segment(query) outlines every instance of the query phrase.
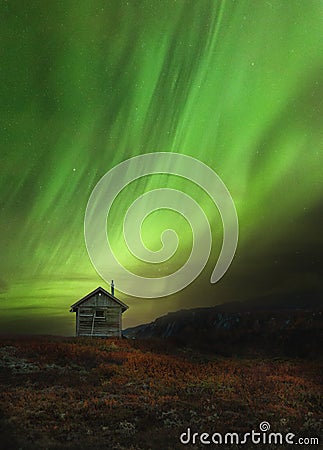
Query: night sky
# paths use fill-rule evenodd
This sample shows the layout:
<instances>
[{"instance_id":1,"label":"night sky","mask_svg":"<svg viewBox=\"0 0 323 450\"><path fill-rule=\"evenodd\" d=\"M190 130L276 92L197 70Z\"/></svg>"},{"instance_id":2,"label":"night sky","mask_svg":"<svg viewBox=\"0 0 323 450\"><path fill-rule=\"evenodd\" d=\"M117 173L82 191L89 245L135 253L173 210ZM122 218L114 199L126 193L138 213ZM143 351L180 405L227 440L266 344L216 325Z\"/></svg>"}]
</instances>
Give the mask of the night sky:
<instances>
[{"instance_id":1,"label":"night sky","mask_svg":"<svg viewBox=\"0 0 323 450\"><path fill-rule=\"evenodd\" d=\"M0 55L1 205L0 215L1 263L0 276L0 332L73 334L75 316L69 313L69 306L99 285L110 289L93 268L85 246L83 228L85 209L92 190L103 175L117 164L133 156L153 152L175 152L195 157L209 166L221 177L233 197L239 217L239 241L236 255L226 275L216 285L209 282L221 245L222 233L220 215L207 196L177 177L164 175L143 178L124 190L117 199L108 221L110 235L120 259L139 274L150 269L129 256L121 239L123 214L138 195L160 186L184 190L203 206L211 224L214 243L209 261L201 275L185 289L172 296L149 300L125 296L118 291L122 282L115 273L116 294L131 307L124 315L124 327L146 322L170 311L237 300L257 299L260 303L267 296L294 297L322 294L322 272L323 114L323 2L314 0L223 1L211 0L145 1L97 0L29 1L1 1ZM192 244L190 231L182 217L174 212L161 211L150 217L143 228L143 237L152 250L159 249L161 230L174 226L181 239L179 250L170 266L161 268L161 273L183 264Z\"/></svg>"}]
</instances>

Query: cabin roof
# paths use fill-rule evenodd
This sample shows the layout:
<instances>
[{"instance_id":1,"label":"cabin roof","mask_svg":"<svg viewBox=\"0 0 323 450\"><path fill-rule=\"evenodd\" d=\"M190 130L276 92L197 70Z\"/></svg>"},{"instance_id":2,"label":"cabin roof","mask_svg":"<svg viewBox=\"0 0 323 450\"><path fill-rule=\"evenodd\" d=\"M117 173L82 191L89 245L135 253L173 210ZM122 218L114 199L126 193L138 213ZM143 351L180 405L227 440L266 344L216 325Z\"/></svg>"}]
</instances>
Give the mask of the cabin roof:
<instances>
[{"instance_id":1,"label":"cabin roof","mask_svg":"<svg viewBox=\"0 0 323 450\"><path fill-rule=\"evenodd\" d=\"M101 287L99 287L94 290L73 304L70 308L70 312L75 312L76 309L84 302L90 298L94 295L100 292L106 295L122 307L122 312L126 311L128 308L128 306L120 300L107 291Z\"/></svg>"}]
</instances>

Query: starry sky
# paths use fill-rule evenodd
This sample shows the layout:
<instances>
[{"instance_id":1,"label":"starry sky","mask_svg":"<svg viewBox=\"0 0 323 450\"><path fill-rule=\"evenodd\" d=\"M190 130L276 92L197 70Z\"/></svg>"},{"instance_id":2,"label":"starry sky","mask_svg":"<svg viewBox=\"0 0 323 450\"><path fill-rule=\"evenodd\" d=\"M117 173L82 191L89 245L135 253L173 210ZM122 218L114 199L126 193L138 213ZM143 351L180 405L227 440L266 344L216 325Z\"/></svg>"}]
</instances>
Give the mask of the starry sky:
<instances>
[{"instance_id":1,"label":"starry sky","mask_svg":"<svg viewBox=\"0 0 323 450\"><path fill-rule=\"evenodd\" d=\"M74 334L74 315L69 313L69 306L99 285L110 289L93 268L84 243L83 224L86 205L94 186L108 170L130 157L151 152L175 152L195 157L216 171L231 192L238 213L240 229L238 249L228 272L217 284L210 284L209 280L221 246L222 229L218 212L207 196L177 177L164 175L142 178L119 195L108 219L111 240L120 259L139 273L150 271L128 255L121 238L123 213L138 195L160 186L185 190L202 205L211 223L214 243L209 261L201 275L184 290L168 297L151 300L125 296L117 290L122 282L115 273L116 294L131 307L124 315L124 327L146 322L169 311L238 300L257 299L260 303L267 296L294 297L322 294L322 184L323 26L323 3L319 0L266 1L240 0L128 0L100 0L32 1L1 1L0 103L1 163L0 191L1 195L0 226L1 253L0 266L0 333ZM192 237L184 219L173 211L162 211L150 216L143 227L143 239L152 250L160 248L160 232L171 224L180 234L180 247L170 268L180 266L190 252ZM171 269L165 266L160 273Z\"/></svg>"}]
</instances>

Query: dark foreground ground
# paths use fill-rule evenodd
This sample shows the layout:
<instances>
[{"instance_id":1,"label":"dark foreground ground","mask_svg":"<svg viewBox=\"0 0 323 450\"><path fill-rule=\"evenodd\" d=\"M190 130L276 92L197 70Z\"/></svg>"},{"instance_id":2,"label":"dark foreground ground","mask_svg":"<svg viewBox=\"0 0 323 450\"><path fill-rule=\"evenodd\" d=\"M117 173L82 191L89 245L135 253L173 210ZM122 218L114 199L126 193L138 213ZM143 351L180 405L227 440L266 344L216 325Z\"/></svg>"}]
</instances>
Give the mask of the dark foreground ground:
<instances>
[{"instance_id":1,"label":"dark foreground ground","mask_svg":"<svg viewBox=\"0 0 323 450\"><path fill-rule=\"evenodd\" d=\"M299 437L319 437L322 427L322 363L317 360L282 358L234 358L218 357L213 354L173 346L169 343L157 341L106 340L46 337L30 338L0 338L0 447L4 449L133 449L228 448L278 448L319 448L319 446L254 444L206 445L189 443L185 445L180 442L180 435L189 428L196 433L244 433L259 430L259 424L264 421L270 424L270 431L284 434L290 432Z\"/></svg>"}]
</instances>

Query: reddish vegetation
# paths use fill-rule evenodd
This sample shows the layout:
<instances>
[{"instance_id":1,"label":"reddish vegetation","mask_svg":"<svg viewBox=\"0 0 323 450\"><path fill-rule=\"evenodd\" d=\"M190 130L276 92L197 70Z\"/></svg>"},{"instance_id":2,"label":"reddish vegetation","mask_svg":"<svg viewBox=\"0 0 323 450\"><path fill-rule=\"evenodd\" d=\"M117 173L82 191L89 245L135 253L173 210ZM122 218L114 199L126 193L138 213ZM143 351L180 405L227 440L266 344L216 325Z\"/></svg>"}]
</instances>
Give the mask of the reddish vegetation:
<instances>
[{"instance_id":1,"label":"reddish vegetation","mask_svg":"<svg viewBox=\"0 0 323 450\"><path fill-rule=\"evenodd\" d=\"M179 441L179 435L189 427L198 432L245 432L258 429L259 423L265 420L271 423L271 429L277 432L293 432L299 436L318 436L322 426L322 418L320 400L320 376L323 367L320 363L301 360L230 359L220 358L187 350L168 349L148 341L45 338L1 339L0 346L1 417L0 421L1 445L7 449L67 448L156 449L175 449L184 447Z\"/></svg>"}]
</instances>

